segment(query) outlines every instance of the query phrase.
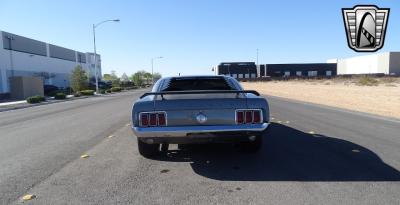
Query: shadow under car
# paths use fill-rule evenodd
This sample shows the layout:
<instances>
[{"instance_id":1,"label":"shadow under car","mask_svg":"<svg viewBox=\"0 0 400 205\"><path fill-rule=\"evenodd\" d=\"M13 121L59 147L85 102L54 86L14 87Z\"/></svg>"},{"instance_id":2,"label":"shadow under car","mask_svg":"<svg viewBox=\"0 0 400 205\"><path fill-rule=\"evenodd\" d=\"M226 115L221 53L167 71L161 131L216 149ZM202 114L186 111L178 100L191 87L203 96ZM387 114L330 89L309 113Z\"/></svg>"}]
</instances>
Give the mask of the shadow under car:
<instances>
[{"instance_id":1,"label":"shadow under car","mask_svg":"<svg viewBox=\"0 0 400 205\"><path fill-rule=\"evenodd\" d=\"M262 150L257 153L246 153L239 151L236 147L229 144L209 144L180 146L179 150L172 150L165 152L155 160L182 162L191 162L191 166L194 172L202 176L217 180L240 181L400 181L400 172L392 167L386 164L373 152L366 148L348 141L321 135L312 135L284 125L275 123L271 123L269 130L265 133Z\"/></svg>"}]
</instances>

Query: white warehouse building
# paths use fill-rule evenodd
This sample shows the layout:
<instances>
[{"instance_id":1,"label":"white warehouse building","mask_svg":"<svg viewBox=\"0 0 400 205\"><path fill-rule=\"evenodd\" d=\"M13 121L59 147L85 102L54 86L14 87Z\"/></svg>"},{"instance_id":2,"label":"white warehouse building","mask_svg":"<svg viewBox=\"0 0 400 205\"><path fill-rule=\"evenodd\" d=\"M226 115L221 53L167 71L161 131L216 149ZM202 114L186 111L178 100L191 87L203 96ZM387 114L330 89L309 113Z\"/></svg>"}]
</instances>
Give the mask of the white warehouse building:
<instances>
[{"instance_id":1,"label":"white warehouse building","mask_svg":"<svg viewBox=\"0 0 400 205\"><path fill-rule=\"evenodd\" d=\"M0 35L2 38L0 41L0 95L9 92L9 78L17 76L38 76L44 79L44 84L54 85L58 87L69 87L70 74L77 65L81 65L83 69L87 71L89 77L94 79L94 53L84 53L54 45L31 39L3 31L0 31ZM97 55L98 76L101 76L101 62L100 55Z\"/></svg>"},{"instance_id":2,"label":"white warehouse building","mask_svg":"<svg viewBox=\"0 0 400 205\"><path fill-rule=\"evenodd\" d=\"M337 75L354 74L375 74L396 75L400 75L400 52L383 52L379 53L361 56L349 58L339 59L333 59L327 61L330 63L334 63L336 60L337 66Z\"/></svg>"}]
</instances>

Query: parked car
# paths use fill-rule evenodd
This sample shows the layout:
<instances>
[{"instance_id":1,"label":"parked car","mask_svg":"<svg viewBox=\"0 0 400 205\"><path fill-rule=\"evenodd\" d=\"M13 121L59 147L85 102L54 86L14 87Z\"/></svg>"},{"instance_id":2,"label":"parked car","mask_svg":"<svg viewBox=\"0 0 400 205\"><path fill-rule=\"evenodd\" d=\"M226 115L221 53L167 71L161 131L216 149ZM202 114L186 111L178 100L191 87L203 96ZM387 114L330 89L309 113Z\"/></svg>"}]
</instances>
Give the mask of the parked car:
<instances>
[{"instance_id":1,"label":"parked car","mask_svg":"<svg viewBox=\"0 0 400 205\"><path fill-rule=\"evenodd\" d=\"M107 83L109 82L99 81L98 84L99 89L110 89L112 87L111 84ZM90 82L89 85L89 89L94 90L96 90L96 83L94 82Z\"/></svg>"},{"instance_id":2,"label":"parked car","mask_svg":"<svg viewBox=\"0 0 400 205\"><path fill-rule=\"evenodd\" d=\"M48 94L53 93L59 90L60 89L56 86L52 85L45 85L43 86L44 90L44 94L46 95L50 95Z\"/></svg>"},{"instance_id":3,"label":"parked car","mask_svg":"<svg viewBox=\"0 0 400 205\"><path fill-rule=\"evenodd\" d=\"M260 149L262 145L262 137L269 124L269 108L267 100L259 95L259 93L253 90L243 90L238 81L231 77L225 76L195 76L181 77L165 77L157 81L151 92L143 94L133 105L132 114L132 129L137 137L139 153L146 157L156 155L160 150L167 150L169 144L205 143L212 142L222 142L241 143L248 151L256 151Z\"/></svg>"}]
</instances>

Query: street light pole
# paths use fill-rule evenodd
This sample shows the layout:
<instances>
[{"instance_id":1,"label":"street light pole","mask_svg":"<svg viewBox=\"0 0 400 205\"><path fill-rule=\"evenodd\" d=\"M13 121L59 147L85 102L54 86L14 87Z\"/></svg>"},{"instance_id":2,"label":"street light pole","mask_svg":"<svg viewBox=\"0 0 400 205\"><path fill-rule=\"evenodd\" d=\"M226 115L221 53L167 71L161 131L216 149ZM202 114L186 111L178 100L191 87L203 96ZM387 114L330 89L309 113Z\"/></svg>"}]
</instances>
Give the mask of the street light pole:
<instances>
[{"instance_id":1,"label":"street light pole","mask_svg":"<svg viewBox=\"0 0 400 205\"><path fill-rule=\"evenodd\" d=\"M160 59L164 57L161 56L157 56L159 57L155 57L151 59L151 63L152 73L151 72L152 76L152 83L154 86L154 60L156 59Z\"/></svg>"},{"instance_id":2,"label":"street light pole","mask_svg":"<svg viewBox=\"0 0 400 205\"><path fill-rule=\"evenodd\" d=\"M96 90L96 94L98 94L98 82L97 67L97 60L96 45L95 29L95 27L96 29L95 24L93 24L93 34L94 50L94 66L95 76Z\"/></svg>"},{"instance_id":3,"label":"street light pole","mask_svg":"<svg viewBox=\"0 0 400 205\"><path fill-rule=\"evenodd\" d=\"M93 24L93 35L94 51L94 65L95 75L96 91L97 95L99 92L98 87L98 83L97 60L96 43L95 30L98 26L106 22L118 22L121 20L117 19L113 19L115 20L107 20L100 22L96 24Z\"/></svg>"}]
</instances>

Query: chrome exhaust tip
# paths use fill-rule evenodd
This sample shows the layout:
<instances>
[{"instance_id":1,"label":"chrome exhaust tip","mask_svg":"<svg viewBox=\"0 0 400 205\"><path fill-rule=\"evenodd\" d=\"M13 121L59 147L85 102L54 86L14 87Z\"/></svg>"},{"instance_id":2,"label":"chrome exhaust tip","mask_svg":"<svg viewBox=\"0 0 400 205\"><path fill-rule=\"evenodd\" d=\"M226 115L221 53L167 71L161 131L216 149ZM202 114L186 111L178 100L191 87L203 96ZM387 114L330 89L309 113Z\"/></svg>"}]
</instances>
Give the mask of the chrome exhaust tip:
<instances>
[{"instance_id":1,"label":"chrome exhaust tip","mask_svg":"<svg viewBox=\"0 0 400 205\"><path fill-rule=\"evenodd\" d=\"M255 141L256 140L256 136L250 136L249 139L251 141Z\"/></svg>"}]
</instances>

